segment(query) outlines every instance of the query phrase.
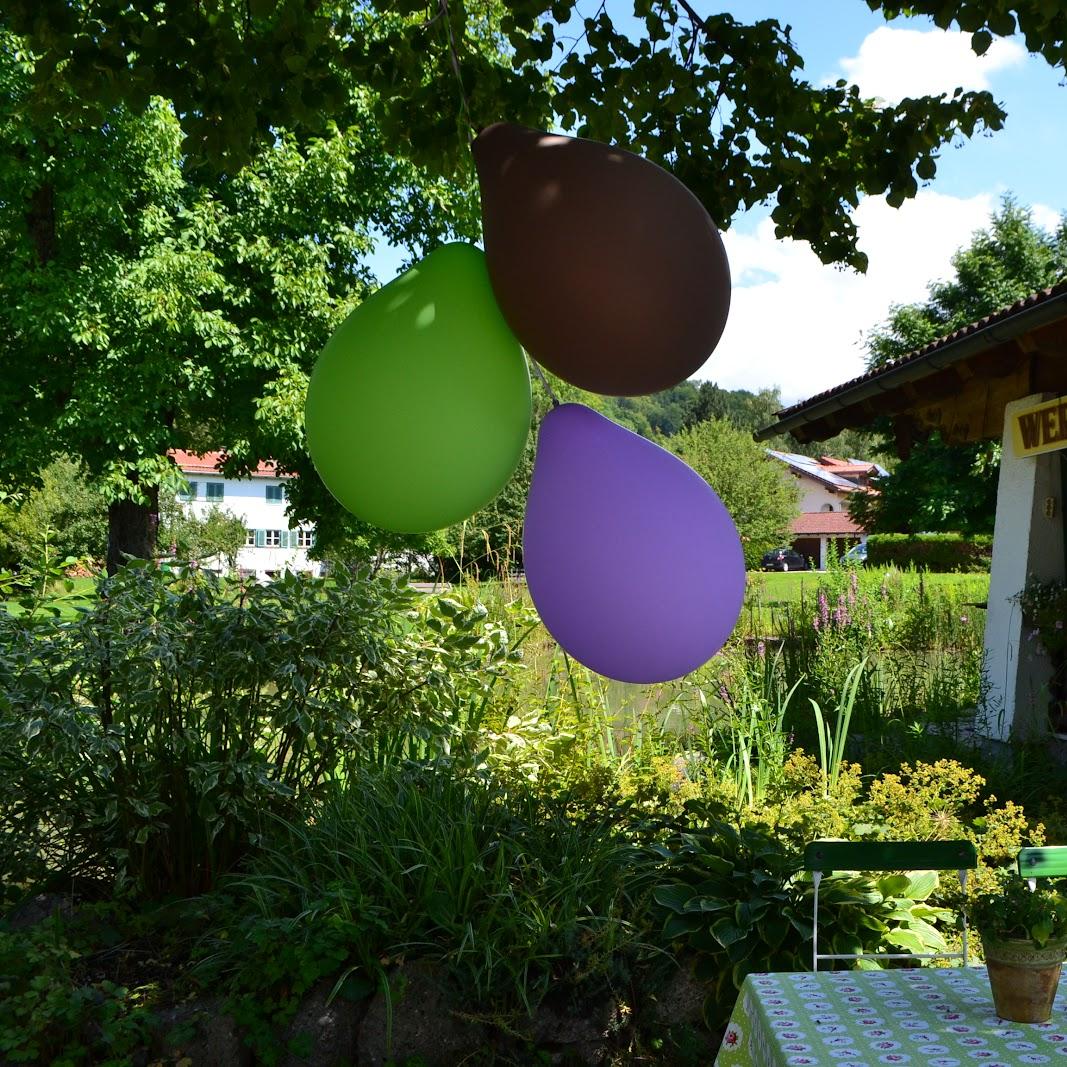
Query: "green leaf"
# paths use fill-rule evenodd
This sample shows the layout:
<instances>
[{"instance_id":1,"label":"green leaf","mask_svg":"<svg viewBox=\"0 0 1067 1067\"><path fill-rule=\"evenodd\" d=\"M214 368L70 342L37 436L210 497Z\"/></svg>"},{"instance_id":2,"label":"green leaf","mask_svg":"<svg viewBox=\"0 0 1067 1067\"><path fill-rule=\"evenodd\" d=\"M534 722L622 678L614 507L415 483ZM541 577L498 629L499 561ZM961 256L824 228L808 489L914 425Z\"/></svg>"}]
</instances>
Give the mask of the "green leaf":
<instances>
[{"instance_id":1,"label":"green leaf","mask_svg":"<svg viewBox=\"0 0 1067 1067\"><path fill-rule=\"evenodd\" d=\"M903 928L896 928L889 931L885 936L886 943L897 948L910 952L921 953L926 951L923 941L918 934Z\"/></svg>"},{"instance_id":2,"label":"green leaf","mask_svg":"<svg viewBox=\"0 0 1067 1067\"><path fill-rule=\"evenodd\" d=\"M907 875L905 888L899 895L918 901L926 900L939 884L939 877L937 871L921 871L919 872L911 872Z\"/></svg>"},{"instance_id":3,"label":"green leaf","mask_svg":"<svg viewBox=\"0 0 1067 1067\"><path fill-rule=\"evenodd\" d=\"M661 886L656 888L653 893L653 899L661 906L680 913L686 909L686 905L693 899L694 895L692 888L683 884L673 884L675 885Z\"/></svg>"},{"instance_id":4,"label":"green leaf","mask_svg":"<svg viewBox=\"0 0 1067 1067\"><path fill-rule=\"evenodd\" d=\"M740 927L733 918L721 918L711 925L710 932L713 938L725 949L746 936L747 930Z\"/></svg>"},{"instance_id":5,"label":"green leaf","mask_svg":"<svg viewBox=\"0 0 1067 1067\"><path fill-rule=\"evenodd\" d=\"M790 923L785 917L779 914L766 916L757 923L757 930L763 942L771 952L777 951L785 940L790 930Z\"/></svg>"}]
</instances>

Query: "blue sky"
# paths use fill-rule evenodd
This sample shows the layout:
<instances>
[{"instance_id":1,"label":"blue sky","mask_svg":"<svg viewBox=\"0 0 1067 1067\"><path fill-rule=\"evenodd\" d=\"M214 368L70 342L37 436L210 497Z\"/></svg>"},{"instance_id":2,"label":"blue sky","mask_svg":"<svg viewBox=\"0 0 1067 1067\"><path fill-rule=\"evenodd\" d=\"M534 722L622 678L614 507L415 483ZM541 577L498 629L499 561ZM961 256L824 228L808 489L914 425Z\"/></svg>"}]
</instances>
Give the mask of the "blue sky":
<instances>
[{"instance_id":1,"label":"blue sky","mask_svg":"<svg viewBox=\"0 0 1067 1067\"><path fill-rule=\"evenodd\" d=\"M741 22L770 17L790 26L809 81L817 84L846 76L867 95L891 100L964 88L988 89L1009 114L1004 130L944 148L935 178L897 212L877 197L862 201L855 214L861 246L871 261L866 276L821 265L806 245L775 239L767 208L757 208L733 220L724 238L732 266L734 293L730 318L720 346L696 376L729 388L779 387L788 404L863 372L863 335L886 319L892 305L922 300L929 283L950 273L950 255L984 225L1001 197L1009 192L1033 210L1036 221L1051 228L1067 208L1067 92L1063 71L1054 70L1041 58L1028 55L1021 40L996 40L986 57L978 58L969 50L969 35L939 31L929 19L898 19L890 23L868 9L864 0L737 0L726 4L693 0L698 11L728 10ZM396 270L400 257L383 253L374 264L383 282ZM613 17L623 23L632 7L623 0L608 0ZM594 15L600 0L579 0L580 15Z\"/></svg>"},{"instance_id":2,"label":"blue sky","mask_svg":"<svg viewBox=\"0 0 1067 1067\"><path fill-rule=\"evenodd\" d=\"M843 77L860 85L863 94L892 99L964 88L988 89L1009 114L1004 130L943 149L935 178L897 212L878 198L865 199L855 213L862 247L871 259L866 276L822 266L806 246L776 239L764 209L736 218L724 237L732 265L734 292L730 320L718 349L696 376L733 388L780 387L788 404L862 373L865 334L886 319L892 305L923 300L928 283L951 274L950 256L983 226L1004 193L1012 192L1046 228L1054 226L1067 207L1067 89L1062 76L1041 58L1028 55L1021 40L998 41L982 60L970 53L967 35L939 31L929 19L898 19L888 24L861 0L744 0L728 7L739 18L773 17L790 24L809 79L816 83Z\"/></svg>"},{"instance_id":3,"label":"blue sky","mask_svg":"<svg viewBox=\"0 0 1067 1067\"><path fill-rule=\"evenodd\" d=\"M1026 56L1022 38L1018 38L1019 60L1000 67L988 75L988 88L1009 113L1005 129L990 137L978 137L958 149L947 150L942 156L932 189L958 196L971 196L997 188L1011 188L1025 203L1044 203L1067 208L1064 180L1067 157L1067 87L1061 85L1065 72L1052 69L1042 58ZM774 2L743 0L728 6L737 19L774 18L793 27L793 39L806 62L806 75L815 83L847 74L841 61L858 55L865 39L879 29L920 31L941 37L932 20L899 18L888 24L882 16L871 12L863 0L781 0ZM951 69L935 82L943 90L952 89ZM911 82L904 62L900 74L902 86Z\"/></svg>"}]
</instances>

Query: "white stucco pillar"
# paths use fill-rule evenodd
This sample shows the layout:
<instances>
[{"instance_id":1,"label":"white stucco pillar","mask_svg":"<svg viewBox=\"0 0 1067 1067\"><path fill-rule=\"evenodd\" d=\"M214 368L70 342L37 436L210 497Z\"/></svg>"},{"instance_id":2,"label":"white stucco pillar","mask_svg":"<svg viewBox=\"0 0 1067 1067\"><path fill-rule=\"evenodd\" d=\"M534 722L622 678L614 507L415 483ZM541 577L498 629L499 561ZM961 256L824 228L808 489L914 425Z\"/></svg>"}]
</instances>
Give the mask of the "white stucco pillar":
<instances>
[{"instance_id":1,"label":"white stucco pillar","mask_svg":"<svg viewBox=\"0 0 1067 1067\"><path fill-rule=\"evenodd\" d=\"M822 535L819 539L819 570L825 570L827 565L828 551L828 536Z\"/></svg>"},{"instance_id":2,"label":"white stucco pillar","mask_svg":"<svg viewBox=\"0 0 1067 1067\"><path fill-rule=\"evenodd\" d=\"M1060 451L1025 457L1015 455L1012 422L1014 413L1049 398L1048 394L1037 394L1009 403L1005 410L987 618L984 643L987 690L979 728L987 735L1001 740L1041 736L1047 728L1048 684L1051 672L1048 658L1040 654L1038 642L1029 640L1029 632L1023 623L1019 606L1012 599L1022 590L1029 575L1047 579L1064 577L1064 527Z\"/></svg>"}]
</instances>

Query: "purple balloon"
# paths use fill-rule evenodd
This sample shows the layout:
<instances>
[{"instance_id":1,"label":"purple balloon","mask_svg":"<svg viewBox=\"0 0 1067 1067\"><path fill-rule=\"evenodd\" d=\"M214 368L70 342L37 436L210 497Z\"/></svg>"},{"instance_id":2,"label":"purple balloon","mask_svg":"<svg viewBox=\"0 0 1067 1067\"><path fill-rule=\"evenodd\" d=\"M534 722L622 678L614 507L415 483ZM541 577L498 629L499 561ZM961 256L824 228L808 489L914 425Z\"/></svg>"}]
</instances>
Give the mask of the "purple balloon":
<instances>
[{"instance_id":1,"label":"purple balloon","mask_svg":"<svg viewBox=\"0 0 1067 1067\"><path fill-rule=\"evenodd\" d=\"M729 513L706 481L674 455L578 403L555 407L542 421L524 528L524 564L530 594L545 626L562 648L584 665L605 676L627 682L650 683L671 680L692 671L712 657L730 636L741 610L745 584L744 561L739 536Z\"/></svg>"}]
</instances>

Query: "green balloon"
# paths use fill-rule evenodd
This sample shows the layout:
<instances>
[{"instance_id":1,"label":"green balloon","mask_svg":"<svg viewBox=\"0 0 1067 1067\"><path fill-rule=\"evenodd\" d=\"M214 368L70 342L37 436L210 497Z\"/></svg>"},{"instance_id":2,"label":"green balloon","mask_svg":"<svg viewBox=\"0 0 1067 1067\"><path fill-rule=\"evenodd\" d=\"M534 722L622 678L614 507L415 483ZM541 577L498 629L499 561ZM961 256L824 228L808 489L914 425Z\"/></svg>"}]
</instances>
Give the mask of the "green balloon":
<instances>
[{"instance_id":1,"label":"green balloon","mask_svg":"<svg viewBox=\"0 0 1067 1067\"><path fill-rule=\"evenodd\" d=\"M304 422L311 458L326 487L346 509L375 526L398 532L421 532L453 525L486 505L506 484L522 455L531 420L530 379L523 352L496 305L482 251L465 243L453 243L442 246L366 300L341 323L322 350L310 378Z\"/></svg>"}]
</instances>

